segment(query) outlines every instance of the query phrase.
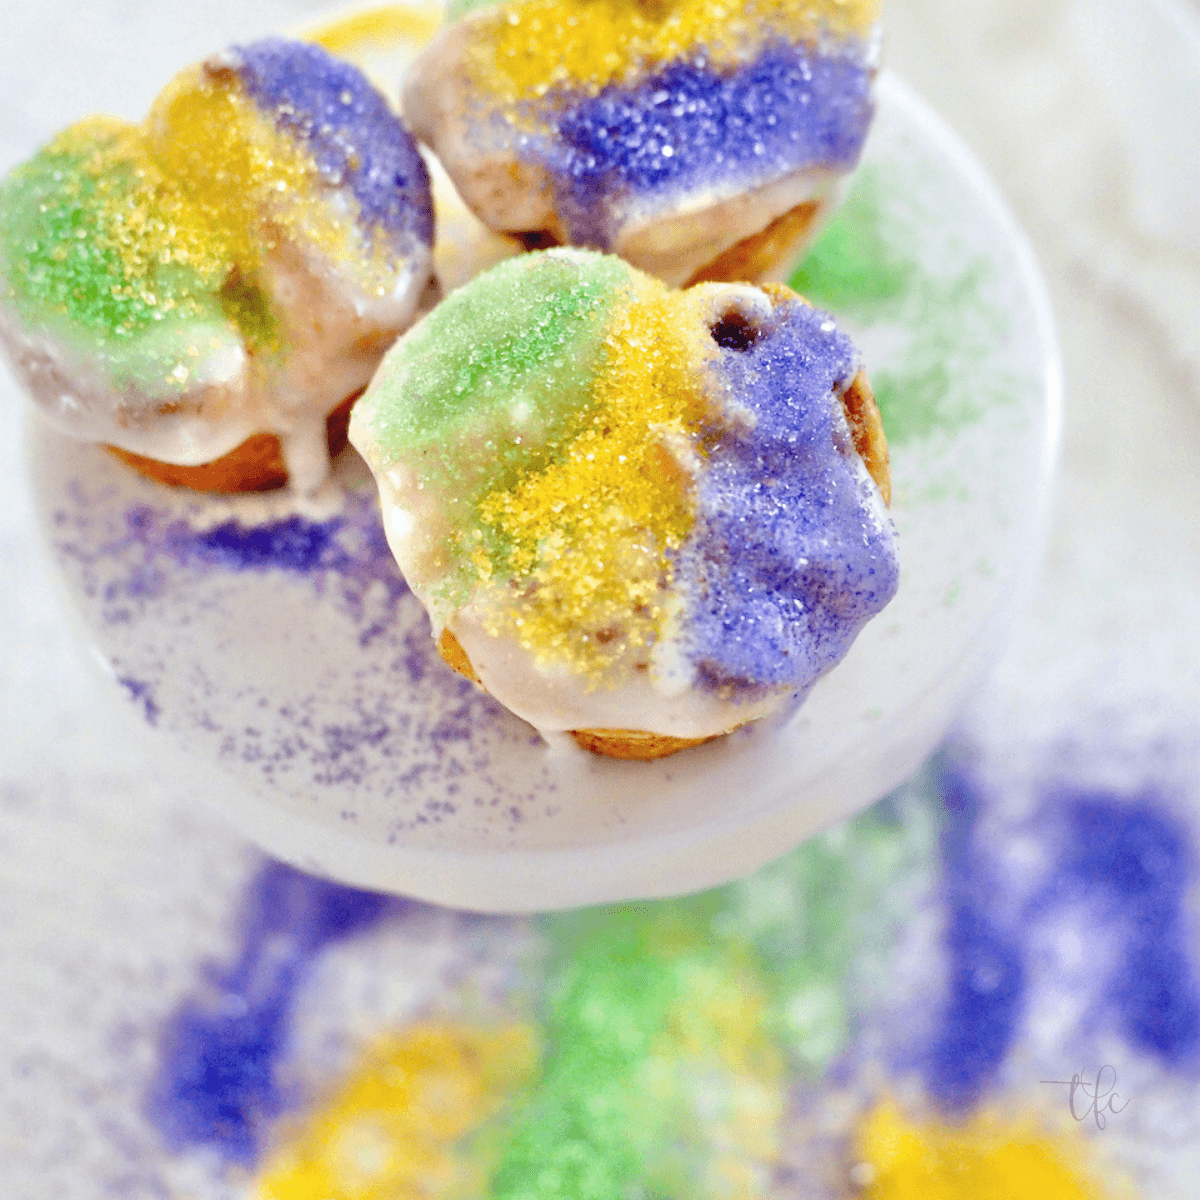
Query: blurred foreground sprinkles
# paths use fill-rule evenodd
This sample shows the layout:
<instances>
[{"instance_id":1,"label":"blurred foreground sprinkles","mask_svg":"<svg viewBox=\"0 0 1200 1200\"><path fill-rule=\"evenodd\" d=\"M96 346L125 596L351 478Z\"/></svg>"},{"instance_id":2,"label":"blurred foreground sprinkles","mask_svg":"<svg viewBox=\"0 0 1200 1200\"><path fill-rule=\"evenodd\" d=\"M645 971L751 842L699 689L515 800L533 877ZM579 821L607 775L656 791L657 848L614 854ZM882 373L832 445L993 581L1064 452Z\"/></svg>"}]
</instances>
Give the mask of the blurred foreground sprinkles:
<instances>
[{"instance_id":1,"label":"blurred foreground sprinkles","mask_svg":"<svg viewBox=\"0 0 1200 1200\"><path fill-rule=\"evenodd\" d=\"M1200 985L1188 906L1196 843L1173 781L1102 787L1091 777L1069 786L1053 763L1011 779L967 741L948 747L909 786L745 880L686 899L606 907L540 918L484 918L379 898L268 863L250 883L238 921L241 943L231 964L211 968L166 1024L147 1112L180 1157L202 1149L213 1183L260 1200L396 1200L428 1196L517 1198L734 1197L906 1200L1137 1196L1137 1143L1154 1111L1154 1088L1178 1098L1195 1093ZM1095 1122L1086 1092L1046 1084L1081 1070L1090 1088L1103 1063L1122 1097ZM403 990L404 1003L362 1002L383 987Z\"/></svg>"}]
</instances>

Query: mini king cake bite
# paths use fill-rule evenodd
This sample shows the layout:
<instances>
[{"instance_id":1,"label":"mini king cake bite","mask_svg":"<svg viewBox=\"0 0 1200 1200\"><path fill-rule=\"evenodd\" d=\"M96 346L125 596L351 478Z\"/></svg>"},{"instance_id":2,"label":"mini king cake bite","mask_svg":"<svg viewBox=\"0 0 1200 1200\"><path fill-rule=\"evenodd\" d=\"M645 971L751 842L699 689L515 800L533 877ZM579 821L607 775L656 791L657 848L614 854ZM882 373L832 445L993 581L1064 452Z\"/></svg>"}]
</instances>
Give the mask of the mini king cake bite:
<instances>
[{"instance_id":1,"label":"mini king cake bite","mask_svg":"<svg viewBox=\"0 0 1200 1200\"><path fill-rule=\"evenodd\" d=\"M872 89L878 58L877 0L751 0L731 6L716 0L509 0L505 3L451 5L451 23L418 58L405 83L403 111L417 135L432 147L464 198L488 227L525 237L531 245L572 244L616 253L674 285L705 279L781 278L814 235L844 176L856 165L873 115Z\"/></svg>"},{"instance_id":2,"label":"mini king cake bite","mask_svg":"<svg viewBox=\"0 0 1200 1200\"><path fill-rule=\"evenodd\" d=\"M889 602L898 584L896 545L886 506L890 484L882 426L855 348L830 318L782 285L703 284L678 292L613 256L563 248L509 259L451 295L396 344L354 410L349 436L377 476L387 537L407 581L427 607L444 658L544 733L570 731L583 746L616 757L652 758L710 738L778 709L806 691L844 656L863 625Z\"/></svg>"},{"instance_id":3,"label":"mini king cake bite","mask_svg":"<svg viewBox=\"0 0 1200 1200\"><path fill-rule=\"evenodd\" d=\"M410 324L430 275L432 222L428 176L413 139L359 72L313 45L270 39L232 49L182 73L160 94L142 126L97 116L70 127L0 184L0 341L37 405L60 431L110 445L141 470L165 481L234 492L291 482L302 491L318 487L328 469L329 452L344 435L349 398L366 384L387 347Z\"/></svg>"}]
</instances>

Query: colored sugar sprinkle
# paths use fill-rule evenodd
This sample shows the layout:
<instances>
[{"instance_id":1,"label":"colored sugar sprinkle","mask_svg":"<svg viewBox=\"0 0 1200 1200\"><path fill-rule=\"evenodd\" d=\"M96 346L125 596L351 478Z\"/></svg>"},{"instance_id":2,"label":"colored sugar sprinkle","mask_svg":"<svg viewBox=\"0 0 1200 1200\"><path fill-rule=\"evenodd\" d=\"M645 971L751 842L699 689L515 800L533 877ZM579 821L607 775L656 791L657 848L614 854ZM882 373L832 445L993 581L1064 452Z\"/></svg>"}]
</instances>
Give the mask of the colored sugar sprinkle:
<instances>
[{"instance_id":1,"label":"colored sugar sprinkle","mask_svg":"<svg viewBox=\"0 0 1200 1200\"><path fill-rule=\"evenodd\" d=\"M209 317L220 334L221 308L211 294L223 277L224 246L218 241L214 258L213 237L198 213L145 152L138 130L111 118L92 118L63 133L30 162L17 169L0 189L0 236L10 297L30 319L60 318L100 338L126 339L145 332L154 322Z\"/></svg>"},{"instance_id":2,"label":"colored sugar sprinkle","mask_svg":"<svg viewBox=\"0 0 1200 1200\"><path fill-rule=\"evenodd\" d=\"M178 76L158 96L146 121L142 154L160 166L195 213L193 220L214 235L204 265L211 275L223 278L236 262L244 275L253 276L266 251L272 249L278 237L262 242L267 230L260 211L273 192L284 198L279 214L280 224L294 224L299 198L313 191L315 166L303 148L276 133L272 123L231 79L214 78L205 67L194 67ZM344 230L328 219L321 237L325 247L333 249Z\"/></svg>"},{"instance_id":3,"label":"colored sugar sprinkle","mask_svg":"<svg viewBox=\"0 0 1200 1200\"><path fill-rule=\"evenodd\" d=\"M764 1194L779 1161L786 1082L792 1072L823 1071L843 1050L865 1005L888 992L887 958L910 911L894 890L896 879L931 881L934 823L919 784L744 880L685 900L599 908L543 921L553 951L544 987L546 1066L506 1136L508 1148L487 1194L495 1197L750 1196Z\"/></svg>"},{"instance_id":4,"label":"colored sugar sprinkle","mask_svg":"<svg viewBox=\"0 0 1200 1200\"><path fill-rule=\"evenodd\" d=\"M1018 1122L982 1117L965 1126L917 1125L906 1120L892 1102L884 1102L870 1114L858 1133L857 1151L861 1158L854 1175L865 1184L860 1195L867 1200L1100 1200L1107 1192L1092 1175L1081 1168L1079 1147L1066 1138L1049 1136L1031 1124L1023 1129Z\"/></svg>"},{"instance_id":5,"label":"colored sugar sprinkle","mask_svg":"<svg viewBox=\"0 0 1200 1200\"><path fill-rule=\"evenodd\" d=\"M469 1022L429 1018L371 1039L344 1081L305 1097L284 1085L295 1006L319 956L336 944L403 916L413 905L307 877L281 864L268 865L251 881L238 918L239 946L230 964L206 968L202 991L179 1005L162 1030L162 1055L147 1111L173 1149L206 1146L226 1162L258 1169L251 1195L278 1200L367 1200L435 1194L502 1197L647 1195L737 1197L760 1194L780 1153L788 1073L824 1069L838 1056L863 1009L886 984L897 930L909 919L913 880L929 878L934 828L927 800L916 785L741 882L685 900L607 907L539 920L549 956L530 956L544 967L538 1025L479 1016ZM476 948L487 929L464 918L455 935ZM306 1102L304 1115L284 1116Z\"/></svg>"},{"instance_id":6,"label":"colored sugar sprinkle","mask_svg":"<svg viewBox=\"0 0 1200 1200\"><path fill-rule=\"evenodd\" d=\"M124 527L102 539L81 535L79 542L59 542L60 552L79 563L84 573L82 586L104 598L101 614L106 626L124 625L135 619L138 607L159 597L177 575L173 564L205 572L283 571L312 577L315 585L324 589L326 575L336 578L339 597L350 618L361 624L359 638L364 646L393 624L396 607L408 590L388 549L376 506L365 496L337 516L318 522L294 514L271 522L244 525L236 519L201 528L145 505L136 505L124 513ZM117 577L104 573L107 562L124 560L125 568ZM133 699L144 700L146 684L129 685ZM190 590L194 577L185 577L182 587Z\"/></svg>"},{"instance_id":7,"label":"colored sugar sprinkle","mask_svg":"<svg viewBox=\"0 0 1200 1200\"><path fill-rule=\"evenodd\" d=\"M858 56L776 42L736 70L721 72L706 59L671 62L633 84L610 84L595 95L555 94L554 136L532 140L525 155L543 162L558 183L558 214L572 243L608 248L612 234L597 198L608 196L617 211L650 195L672 195L695 188L739 189L810 167L846 171L857 163L872 118L871 73Z\"/></svg>"},{"instance_id":8,"label":"colored sugar sprinkle","mask_svg":"<svg viewBox=\"0 0 1200 1200\"><path fill-rule=\"evenodd\" d=\"M448 534L460 546L474 521L474 508L489 489L513 484L525 470L545 462L574 428L577 409L585 407L615 290L627 277L628 269L616 259L601 261L584 277L572 259L548 256L510 259L449 296L384 360L372 389L404 389L405 404L377 405L368 422L383 468L390 469L412 450L415 487L435 493L446 503ZM359 405L354 418L360 421L368 406ZM430 555L441 531L428 538Z\"/></svg>"},{"instance_id":9,"label":"colored sugar sprinkle","mask_svg":"<svg viewBox=\"0 0 1200 1200\"><path fill-rule=\"evenodd\" d=\"M403 248L411 237L429 244L433 238L432 212L427 202L428 174L416 145L393 117L385 101L360 72L314 46L276 39L268 39L235 48L238 75L249 97L306 148L326 184L333 187L349 187L357 202L362 220L370 230L385 231Z\"/></svg>"},{"instance_id":10,"label":"colored sugar sprinkle","mask_svg":"<svg viewBox=\"0 0 1200 1200\"><path fill-rule=\"evenodd\" d=\"M399 233L431 235L430 217L405 217L425 184L424 170L408 137L358 73L314 46L271 40L240 49L179 75L158 97L145 124L148 151L179 184L209 226L218 231L229 256L243 274L253 276L266 253L295 231L335 262L353 267L367 289L383 296L390 290L392 239ZM342 212L325 197L332 188L348 189L357 203L357 211ZM362 244L359 224L393 235L372 250ZM398 171L401 147L417 159ZM375 101L367 112L367 96Z\"/></svg>"},{"instance_id":11,"label":"colored sugar sprinkle","mask_svg":"<svg viewBox=\"0 0 1200 1200\"><path fill-rule=\"evenodd\" d=\"M195 530L180 522L167 530L163 544L180 562L193 561L220 568L237 570L274 568L305 573L339 568L347 556L335 539L343 522L338 520L315 524L296 514L264 525L244 526L235 521L228 521L209 529Z\"/></svg>"},{"instance_id":12,"label":"colored sugar sprinkle","mask_svg":"<svg viewBox=\"0 0 1200 1200\"><path fill-rule=\"evenodd\" d=\"M550 662L565 662L579 673L603 671L650 642L661 623L663 592L671 583L670 555L681 547L693 521L689 479L668 447L696 442L708 419L715 417L700 368L717 353L704 322L697 319L692 299L643 277L636 298L613 310L594 387L590 421L545 469L527 475L516 487L488 494L478 510L485 534L494 531L507 554L487 570L507 569L517 581L530 580L536 589L527 599L501 610L494 620L492 633L509 635Z\"/></svg>"},{"instance_id":13,"label":"colored sugar sprinkle","mask_svg":"<svg viewBox=\"0 0 1200 1200\"><path fill-rule=\"evenodd\" d=\"M751 1195L762 1182L762 1169L777 1153L775 1141L783 1104L783 1060L770 1041L765 994L750 961L705 941L701 924L668 906L652 906L648 912L623 907L551 922L551 937L560 950L546 987L547 1064L528 1105L510 1131L489 1195L510 1200L570 1196L585 1200L633 1194L708 1196Z\"/></svg>"},{"instance_id":14,"label":"colored sugar sprinkle","mask_svg":"<svg viewBox=\"0 0 1200 1200\"><path fill-rule=\"evenodd\" d=\"M732 7L717 0L669 0L651 5L618 0L522 0L501 6L475 26L473 62L479 86L507 101L540 97L555 87L595 92L609 83L627 83L665 63L695 55L728 66L753 57L766 41L779 40L797 41L867 35L879 12L875 0L805 4L789 0L756 0Z\"/></svg>"},{"instance_id":15,"label":"colored sugar sprinkle","mask_svg":"<svg viewBox=\"0 0 1200 1200\"><path fill-rule=\"evenodd\" d=\"M968 773L947 759L941 762L941 788L949 824L943 836L947 917L943 938L949 964L945 1005L926 1065L926 1086L939 1104L949 1111L960 1111L973 1106L996 1076L1016 1036L1026 1003L1025 948L1017 935L1001 926L994 918L988 864L973 840L983 798Z\"/></svg>"},{"instance_id":16,"label":"colored sugar sprinkle","mask_svg":"<svg viewBox=\"0 0 1200 1200\"><path fill-rule=\"evenodd\" d=\"M356 276L364 290L387 296L394 287L396 253L431 237L425 170L411 140L357 72L314 47L267 40L181 74L161 93L142 127L94 117L66 131L0 186L0 261L4 261L8 296L29 326L88 340L117 387L129 384L158 392L184 392L193 384L192 373L212 351L245 343L257 354L280 350L282 333L263 286L264 259L291 236L314 247ZM356 202L350 209L334 190Z\"/></svg>"},{"instance_id":17,"label":"colored sugar sprinkle","mask_svg":"<svg viewBox=\"0 0 1200 1200\"><path fill-rule=\"evenodd\" d=\"M1106 923L1117 931L1122 944L1119 960L1105 984L1108 1003L1127 1042L1171 1065L1194 1063L1200 1043L1200 985L1190 944L1187 896L1194 874L1194 853L1183 830L1157 808L1152 796L1128 798L1102 793L1076 795L1060 792L1052 799L1065 813L1062 861L1050 890L1035 899L1034 909L1043 912L1056 905L1081 899L1104 910Z\"/></svg>"},{"instance_id":18,"label":"colored sugar sprinkle","mask_svg":"<svg viewBox=\"0 0 1200 1200\"><path fill-rule=\"evenodd\" d=\"M1184 832L1154 792L1129 794L1055 787L1043 794L1050 866L1044 880L1026 894L1011 891L980 841L978 825L986 803L982 784L964 764L944 758L938 768L948 822L943 841L946 916L942 942L947 958L945 997L923 1063L926 1088L940 1108L957 1114L970 1109L995 1085L1037 999L1031 982L1048 935L1082 909L1088 913L1088 925L1104 927L1104 948L1089 967L1087 988L1092 1025L1102 1031L1108 1018L1128 1046L1173 1068L1194 1069L1200 1044L1200 975L1190 943L1187 897L1195 875L1195 853Z\"/></svg>"},{"instance_id":19,"label":"colored sugar sprinkle","mask_svg":"<svg viewBox=\"0 0 1200 1200\"><path fill-rule=\"evenodd\" d=\"M890 318L916 287L921 268L911 253L910 229L893 230L895 212L885 204L892 189L900 185L874 165L864 165L851 182L848 194L822 234L789 281L792 287L811 301L869 322Z\"/></svg>"},{"instance_id":20,"label":"colored sugar sprinkle","mask_svg":"<svg viewBox=\"0 0 1200 1200\"><path fill-rule=\"evenodd\" d=\"M941 276L922 270L912 250L937 230L939 214L922 205L922 182L875 165L856 174L847 198L788 283L812 302L867 324L892 323L911 332L910 341L894 353L894 365L872 372L871 382L890 445L900 446L940 433L949 435L979 420L991 406L1009 403L1018 384L992 363L996 346L1004 341L1007 318L987 294L991 271L983 260L971 260L950 275ZM907 222L887 197L900 193L909 198Z\"/></svg>"},{"instance_id":21,"label":"colored sugar sprinkle","mask_svg":"<svg viewBox=\"0 0 1200 1200\"><path fill-rule=\"evenodd\" d=\"M847 338L835 330L826 314L795 301L780 301L749 347L722 355L719 369L749 415L747 422L724 433L697 485L697 528L678 557L676 568L686 604L686 651L712 687L755 688L817 678L843 657L862 625L888 603L898 587L898 571L890 527L880 524L864 501L865 484L856 456L840 452L833 424L833 397L856 372L857 355Z\"/></svg>"},{"instance_id":22,"label":"colored sugar sprinkle","mask_svg":"<svg viewBox=\"0 0 1200 1200\"><path fill-rule=\"evenodd\" d=\"M876 69L873 35L879 6L872 0L818 0L756 0L732 6L716 0L666 0L652 5L625 0L521 0L469 16L445 45L458 59L444 70L456 91L453 113L425 113L429 134L461 123L466 141L444 140L450 171L466 183L476 168L462 146L476 145L488 160L501 153L520 159L518 174L546 193L554 213L541 219L559 242L624 253L657 215L684 213L808 172L843 173L857 164L874 111L871 89ZM480 190L471 203L490 204Z\"/></svg>"},{"instance_id":23,"label":"colored sugar sprinkle","mask_svg":"<svg viewBox=\"0 0 1200 1200\"><path fill-rule=\"evenodd\" d=\"M261 1200L416 1200L436 1195L479 1197L485 1191L491 1147L479 1128L517 1101L536 1064L537 1047L533 1031L525 1026L484 1029L422 1024L385 1037L369 1049L349 1080L301 1125L300 1129L271 1155L251 1194Z\"/></svg>"},{"instance_id":24,"label":"colored sugar sprinkle","mask_svg":"<svg viewBox=\"0 0 1200 1200\"><path fill-rule=\"evenodd\" d=\"M262 1149L271 1122L297 1101L275 1075L287 1046L294 997L318 955L331 945L403 912L406 902L311 878L280 863L264 866L249 888L241 918L240 947L232 965L210 968L206 997L185 1001L168 1020L161 1034L160 1063L147 1099L146 1114L173 1150L207 1146L240 1165L253 1165Z\"/></svg>"},{"instance_id":25,"label":"colored sugar sprinkle","mask_svg":"<svg viewBox=\"0 0 1200 1200\"><path fill-rule=\"evenodd\" d=\"M528 646L576 664L595 664L593 641L580 653L578 645L655 597L666 567L665 552L678 544L690 521L677 468L662 446L703 412L694 359L677 328L687 303L617 260L557 253L506 262L452 296L387 359L362 409L384 468L402 458L412 475L404 499L428 520L412 575L434 594L435 622L465 601L476 586L501 576L537 583L538 593L517 608L504 601L496 620ZM578 553L580 539L605 549L603 559ZM370 397L394 391L398 402L371 406ZM606 666L623 642L600 658Z\"/></svg>"},{"instance_id":26,"label":"colored sugar sprinkle","mask_svg":"<svg viewBox=\"0 0 1200 1200\"><path fill-rule=\"evenodd\" d=\"M806 842L786 856L715 894L726 899L711 917L711 933L722 938L737 936L752 946L772 1005L772 1019L777 1039L796 1068L806 1075L820 1074L836 1062L858 1032L864 1013L878 1002L896 1005L895 979L888 963L903 929L912 924L915 907L935 893L940 777L927 769L860 816ZM704 896L690 903L704 905Z\"/></svg>"}]
</instances>

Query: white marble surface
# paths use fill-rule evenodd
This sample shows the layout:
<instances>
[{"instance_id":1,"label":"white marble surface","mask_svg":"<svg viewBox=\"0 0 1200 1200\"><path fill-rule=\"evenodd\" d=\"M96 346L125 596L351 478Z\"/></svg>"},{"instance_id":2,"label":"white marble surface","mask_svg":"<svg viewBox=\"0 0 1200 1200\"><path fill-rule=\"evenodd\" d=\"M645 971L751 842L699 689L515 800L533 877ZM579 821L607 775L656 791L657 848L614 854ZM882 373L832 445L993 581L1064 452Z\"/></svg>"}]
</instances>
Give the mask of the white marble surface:
<instances>
[{"instance_id":1,"label":"white marble surface","mask_svg":"<svg viewBox=\"0 0 1200 1200\"><path fill-rule=\"evenodd\" d=\"M1028 754L1064 735L1131 750L1167 744L1196 779L1200 693L1200 119L1200 3L1180 0L890 0L888 62L937 108L991 171L1029 233L1050 285L1061 335L1067 385L1061 480L1045 566L1028 614L1001 665L968 718L995 747ZM105 1138L71 1118L85 1098L126 1085L104 1075L105 1048L124 1011L162 1012L173 989L170 946L201 955L223 944L218 910L243 869L245 846L163 780L120 714L105 709L79 656L36 543L23 475L20 398L7 374L0 378L0 625L6 636L0 671L0 947L7 968L0 972L0 1161L13 1167L18 1196L95 1197L108 1161ZM0 170L4 173L60 127L94 109L138 117L168 72L224 42L294 25L324 7L305 1L49 0L9 6L0 56ZM153 892L157 924L132 948L114 950ZM126 992L97 995L92 982L101 969L128 981Z\"/></svg>"}]
</instances>

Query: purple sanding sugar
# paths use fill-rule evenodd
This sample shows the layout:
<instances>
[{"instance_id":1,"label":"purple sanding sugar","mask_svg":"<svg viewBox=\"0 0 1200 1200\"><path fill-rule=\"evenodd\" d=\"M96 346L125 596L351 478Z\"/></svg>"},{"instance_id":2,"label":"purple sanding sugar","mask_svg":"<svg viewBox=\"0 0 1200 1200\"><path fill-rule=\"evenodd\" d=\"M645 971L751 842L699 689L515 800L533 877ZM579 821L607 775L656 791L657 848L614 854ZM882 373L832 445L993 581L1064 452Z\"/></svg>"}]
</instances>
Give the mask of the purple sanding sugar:
<instances>
[{"instance_id":1,"label":"purple sanding sugar","mask_svg":"<svg viewBox=\"0 0 1200 1200\"><path fill-rule=\"evenodd\" d=\"M233 48L239 76L247 92L282 128L305 143L325 180L334 187L349 187L359 204L365 224L385 230L397 243L414 236L427 245L432 243L433 222L428 173L411 135L357 69L333 57L317 45L270 38Z\"/></svg>"},{"instance_id":2,"label":"purple sanding sugar","mask_svg":"<svg viewBox=\"0 0 1200 1200\"><path fill-rule=\"evenodd\" d=\"M161 710L155 698L153 686L148 683L129 676L122 676L117 680L133 701L141 706L144 717L147 723L152 726L157 725Z\"/></svg>"},{"instance_id":3,"label":"purple sanding sugar","mask_svg":"<svg viewBox=\"0 0 1200 1200\"><path fill-rule=\"evenodd\" d=\"M123 536L104 543L60 543L60 550L74 559L95 565L111 560L122 562L125 571L94 585L103 590L105 624L126 624L139 605L160 596L169 574L164 559L201 571L266 573L274 570L307 577L320 589L327 580L336 580L347 614L361 624L359 637L364 646L386 630L407 588L387 544L374 494L348 496L344 513L318 522L296 514L260 524L245 524L233 519L202 529L142 503L125 511ZM381 590L386 597L385 611L377 611L365 602L368 595ZM144 692L130 690L131 698L146 704Z\"/></svg>"},{"instance_id":4,"label":"purple sanding sugar","mask_svg":"<svg viewBox=\"0 0 1200 1200\"><path fill-rule=\"evenodd\" d=\"M1030 998L1029 971L1044 948L1044 929L1070 912L1084 912L1088 926L1104 930L1115 946L1111 961L1100 957L1089 967L1097 982L1101 1010L1109 1013L1127 1044L1175 1069L1194 1070L1200 1050L1200 981L1190 928L1188 897L1195 879L1195 852L1187 832L1152 788L1138 794L1079 790L1068 784L1047 788L1042 797L1053 831L1054 852L1047 880L1030 896L1014 907L1009 881L999 870L980 831L986 798L981 783L969 766L944 753L935 764L947 823L941 839L947 916L942 941L947 960L946 993L930 1043L922 1053L922 1072L929 1092L943 1110L963 1111L975 1105L998 1074L1020 1033Z\"/></svg>"},{"instance_id":5,"label":"purple sanding sugar","mask_svg":"<svg viewBox=\"0 0 1200 1200\"><path fill-rule=\"evenodd\" d=\"M752 184L814 166L847 171L857 163L873 113L870 71L857 44L849 52L823 53L811 47L774 43L753 62L725 76L702 59L674 62L630 88L612 84L584 99L564 94L551 141L530 140L529 154L543 159L558 183L560 214L570 226L571 242L607 249L609 236L601 203L721 184L731 180Z\"/></svg>"},{"instance_id":6,"label":"purple sanding sugar","mask_svg":"<svg viewBox=\"0 0 1200 1200\"><path fill-rule=\"evenodd\" d=\"M229 1161L251 1168L257 1160L273 1121L296 1100L278 1079L278 1067L287 1050L295 996L317 958L331 945L366 931L419 905L311 877L281 863L268 862L249 885L240 920L240 946L231 964L210 967L203 994L185 999L163 1025L158 1071L147 1096L146 1114L173 1150L207 1146Z\"/></svg>"},{"instance_id":7,"label":"purple sanding sugar","mask_svg":"<svg viewBox=\"0 0 1200 1200\"><path fill-rule=\"evenodd\" d=\"M1081 899L1109 925L1122 931L1124 961L1108 981L1108 999L1123 1034L1131 1044L1175 1066L1195 1060L1200 1047L1200 986L1190 946L1187 899L1194 872L1194 853L1183 828L1161 810L1161 800L1152 793L1130 799L1102 792L1073 795L1059 791L1050 801L1065 811L1062 861L1052 886L1036 901L1035 910Z\"/></svg>"},{"instance_id":8,"label":"purple sanding sugar","mask_svg":"<svg viewBox=\"0 0 1200 1200\"><path fill-rule=\"evenodd\" d=\"M802 690L842 658L862 626L890 601L899 583L892 528L878 525L855 455L848 445L832 394L857 372L857 352L826 314L796 301L779 306L752 338L716 338L722 346L720 365L738 402L752 414L750 421L711 449L709 467L698 486L696 526L676 561L676 574L689 601L687 653L706 685L748 693L784 684Z\"/></svg>"},{"instance_id":9,"label":"purple sanding sugar","mask_svg":"<svg viewBox=\"0 0 1200 1200\"><path fill-rule=\"evenodd\" d=\"M941 839L947 912L943 943L947 961L946 994L932 1041L926 1051L923 1071L928 1091L943 1110L959 1113L973 1106L998 1073L1016 1036L1027 1005L1027 946L1019 928L1011 929L995 919L997 880L992 862L977 844L976 831L983 806L979 786L964 768L946 755L939 755L934 765L948 822Z\"/></svg>"},{"instance_id":10,"label":"purple sanding sugar","mask_svg":"<svg viewBox=\"0 0 1200 1200\"><path fill-rule=\"evenodd\" d=\"M336 541L336 534L344 523L338 519L319 523L295 515L265 524L245 527L233 519L207 530L195 530L182 521L173 524L165 530L165 548L181 562L194 561L233 570L274 568L305 573L325 569L336 569L347 556Z\"/></svg>"}]
</instances>

